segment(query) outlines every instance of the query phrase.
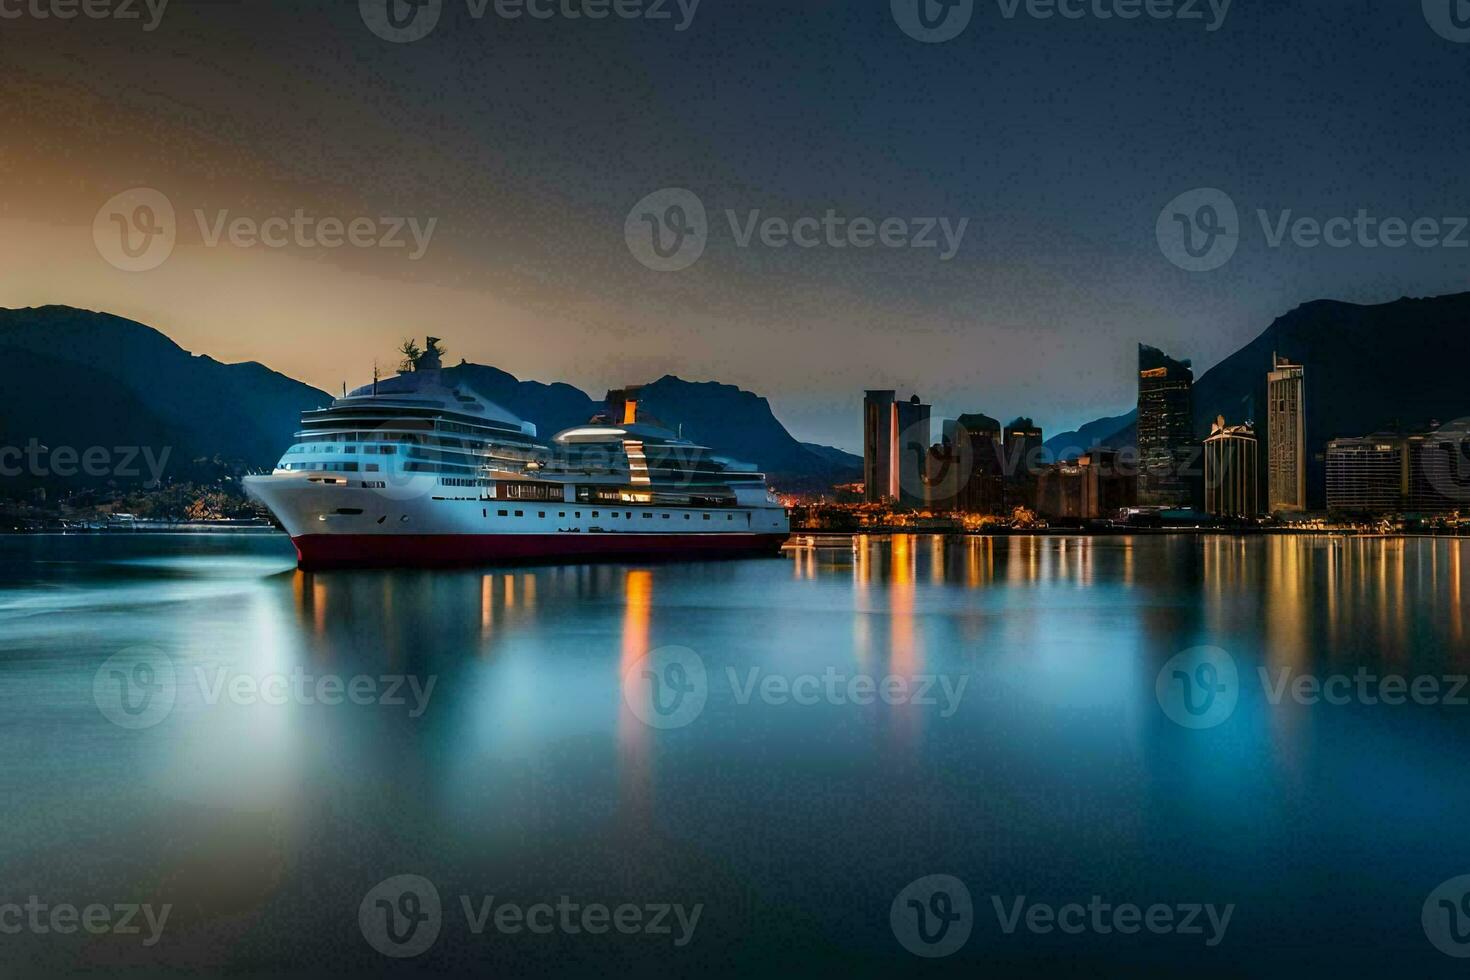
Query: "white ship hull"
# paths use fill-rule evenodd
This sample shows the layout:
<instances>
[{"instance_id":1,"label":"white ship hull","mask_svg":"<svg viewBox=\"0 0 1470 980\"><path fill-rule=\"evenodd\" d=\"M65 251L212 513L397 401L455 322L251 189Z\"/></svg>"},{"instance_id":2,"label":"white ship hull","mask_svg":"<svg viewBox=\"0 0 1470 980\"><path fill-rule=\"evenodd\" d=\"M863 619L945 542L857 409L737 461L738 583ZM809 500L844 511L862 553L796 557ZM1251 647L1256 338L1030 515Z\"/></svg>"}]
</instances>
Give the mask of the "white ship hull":
<instances>
[{"instance_id":1,"label":"white ship hull","mask_svg":"<svg viewBox=\"0 0 1470 980\"><path fill-rule=\"evenodd\" d=\"M437 565L508 561L614 558L648 559L776 553L790 534L785 509L766 500L719 507L670 506L658 504L484 499L473 489L459 490L421 485L363 488L358 480L329 482L305 472L246 477L246 493L268 507L293 539L303 568L397 565Z\"/></svg>"}]
</instances>

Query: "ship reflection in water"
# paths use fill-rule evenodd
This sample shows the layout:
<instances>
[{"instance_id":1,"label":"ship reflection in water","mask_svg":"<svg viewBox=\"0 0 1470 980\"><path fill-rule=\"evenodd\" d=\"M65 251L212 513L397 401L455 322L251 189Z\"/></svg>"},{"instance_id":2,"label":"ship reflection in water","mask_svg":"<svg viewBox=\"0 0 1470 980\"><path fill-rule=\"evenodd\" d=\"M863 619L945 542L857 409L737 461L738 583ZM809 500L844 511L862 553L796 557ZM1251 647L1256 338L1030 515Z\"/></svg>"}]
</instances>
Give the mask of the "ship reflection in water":
<instances>
[{"instance_id":1,"label":"ship reflection in water","mask_svg":"<svg viewBox=\"0 0 1470 980\"><path fill-rule=\"evenodd\" d=\"M955 873L977 893L1082 900L1235 902L1229 945L1201 965L1196 947L987 934L962 955L1015 964L1077 954L1109 967L1251 973L1251 950L1270 949L1277 968L1443 968L1419 930L1419 903L1438 882L1470 869L1458 817L1470 803L1462 768L1470 706L1306 703L1272 694L1276 678L1357 673L1445 677L1468 671L1460 540L1310 537L899 537L801 539L779 559L669 565L587 565L439 571L300 572L280 539L132 537L0 540L0 683L8 709L0 806L12 893L174 902L169 942L144 951L52 944L36 960L50 968L212 968L267 975L322 951L357 976L391 970L356 929L360 896L390 874L419 873L436 883L450 917L462 895L705 904L698 939L680 951L647 939L474 937L460 919L421 962L549 972L568 964L706 971L839 968L858 975L889 975L909 963L887 924L892 895L921 874ZM1219 648L1240 678L1229 716L1198 730L1170 721L1155 684L1170 658L1197 647ZM111 722L94 698L94 679L106 658L127 649L150 651L173 668L172 707L153 725L135 730Z\"/></svg>"}]
</instances>

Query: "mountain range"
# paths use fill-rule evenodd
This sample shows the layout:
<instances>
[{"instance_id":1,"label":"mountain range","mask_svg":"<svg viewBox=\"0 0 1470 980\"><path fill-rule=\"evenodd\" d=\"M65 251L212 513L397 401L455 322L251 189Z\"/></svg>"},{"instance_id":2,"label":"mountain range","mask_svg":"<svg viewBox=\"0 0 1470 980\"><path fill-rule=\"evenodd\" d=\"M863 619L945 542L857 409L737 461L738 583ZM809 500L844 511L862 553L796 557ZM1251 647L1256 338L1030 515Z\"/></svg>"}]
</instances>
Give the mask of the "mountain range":
<instances>
[{"instance_id":1,"label":"mountain range","mask_svg":"<svg viewBox=\"0 0 1470 980\"><path fill-rule=\"evenodd\" d=\"M0 390L0 447L19 447L33 441L49 446L170 447L169 477L179 479L269 468L288 445L302 411L327 405L333 396L253 362L228 364L186 351L152 327L122 317L61 306L0 311L0 354L5 360L7 382ZM1396 428L1410 430L1470 415L1470 388L1465 381L1470 355L1470 292L1367 306L1323 299L1304 304L1276 319L1255 339L1196 378L1192 392L1195 436L1202 441L1215 417L1256 423L1262 461L1266 458L1265 387L1273 352L1305 365L1305 413L1309 506L1323 506L1326 441ZM837 449L799 442L777 421L766 398L730 385L665 376L642 387L642 411L723 455L757 464L784 490L818 490L860 478L861 458ZM584 421L602 409L602 401L569 384L524 381L496 367L462 362L444 373L537 426L543 437ZM1098 419L1046 441L1055 458L1066 458L1093 446L1124 447L1136 443L1136 411Z\"/></svg>"},{"instance_id":2,"label":"mountain range","mask_svg":"<svg viewBox=\"0 0 1470 980\"><path fill-rule=\"evenodd\" d=\"M1330 439L1397 430L1412 431L1470 416L1470 391L1465 372L1470 363L1470 292L1427 298L1403 298L1384 304L1362 305L1330 300L1309 301L1278 318L1255 339L1199 376L1193 385L1193 421L1196 439L1203 441L1217 415L1232 423L1253 420L1258 438L1261 478L1265 479L1267 451L1266 376L1271 369L1273 352L1304 366L1305 429L1308 506L1315 509L1325 506L1325 445ZM1054 436L1045 443L1060 459L1095 445L1113 448L1136 445L1136 411L1088 423L1075 431Z\"/></svg>"},{"instance_id":3,"label":"mountain range","mask_svg":"<svg viewBox=\"0 0 1470 980\"><path fill-rule=\"evenodd\" d=\"M169 477L187 480L223 472L269 469L290 443L302 412L329 404L333 396L254 362L227 364L186 351L156 329L122 317L61 306L0 310L0 357L5 358L7 383L0 391L0 446L22 447L33 441L49 447L170 447ZM665 376L643 387L641 410L719 453L759 465L782 489L812 490L859 478L861 459L833 448L800 443L777 421L766 399L734 386ZM585 421L601 409L603 402L568 384L524 381L494 367L463 362L445 370L446 380L464 384L536 426L543 437ZM22 478L17 485L44 481Z\"/></svg>"}]
</instances>

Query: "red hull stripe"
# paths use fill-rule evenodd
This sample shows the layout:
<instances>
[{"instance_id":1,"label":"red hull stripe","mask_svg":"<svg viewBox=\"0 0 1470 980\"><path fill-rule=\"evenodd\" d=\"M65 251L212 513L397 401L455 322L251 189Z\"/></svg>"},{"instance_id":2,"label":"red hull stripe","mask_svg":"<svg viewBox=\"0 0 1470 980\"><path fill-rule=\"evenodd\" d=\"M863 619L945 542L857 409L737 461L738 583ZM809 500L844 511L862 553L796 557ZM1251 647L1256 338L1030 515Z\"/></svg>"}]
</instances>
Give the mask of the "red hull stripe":
<instances>
[{"instance_id":1,"label":"red hull stripe","mask_svg":"<svg viewBox=\"0 0 1470 980\"><path fill-rule=\"evenodd\" d=\"M566 533L558 534L443 535L365 534L304 535L293 538L301 568L461 565L513 561L550 561L572 559L693 559L776 554L789 534L614 534Z\"/></svg>"}]
</instances>

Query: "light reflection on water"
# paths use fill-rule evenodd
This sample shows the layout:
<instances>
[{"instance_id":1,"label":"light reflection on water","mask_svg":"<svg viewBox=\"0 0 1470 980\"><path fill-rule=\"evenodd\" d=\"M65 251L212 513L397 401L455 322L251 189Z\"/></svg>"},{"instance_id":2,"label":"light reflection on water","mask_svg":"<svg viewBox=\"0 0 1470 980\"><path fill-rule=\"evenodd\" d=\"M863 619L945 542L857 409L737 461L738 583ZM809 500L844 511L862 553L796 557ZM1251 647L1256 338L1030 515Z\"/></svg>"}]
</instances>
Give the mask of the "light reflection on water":
<instances>
[{"instance_id":1,"label":"light reflection on water","mask_svg":"<svg viewBox=\"0 0 1470 980\"><path fill-rule=\"evenodd\" d=\"M564 892L708 903L708 966L724 943L745 943L747 964L818 965L884 975L899 965L885 919L893 892L922 873L955 873L986 894L1177 896L1236 902L1241 947L1285 949L1283 963L1322 964L1301 949L1292 916L1314 908L1313 934L1362 956L1418 957L1417 902L1438 882L1470 866L1456 816L1470 800L1461 771L1467 707L1270 704L1256 671L1433 673L1466 670L1460 540L1312 537L924 537L823 538L772 561L303 574L280 539L96 538L0 539L0 688L5 702L0 814L10 829L0 854L16 888L71 895L168 891L181 906L162 963L281 972L279 959L323 944L356 973L384 968L354 933L356 900L382 877L410 870L456 888L533 897ZM389 704L210 703L216 677L404 675L435 686L421 718ZM843 676L967 679L953 715L922 704L740 703L748 677L820 675L829 669ZM1229 651L1245 680L1236 712L1217 729L1190 732L1166 720L1154 696L1155 675L1174 653L1204 644ZM113 727L92 702L93 673L110 654L140 644L163 652L178 670L177 704L161 724L140 732ZM623 678L651 649L691 648L708 668L708 701L687 726L657 731L631 710ZM106 947L43 949L54 968L150 966ZM479 946L465 955L478 964L552 966L567 949ZM1173 964L1171 948L1080 947L1114 968ZM655 966L666 951L591 943L571 954ZM1350 939L1372 924L1382 952L1367 955ZM1340 891L1324 884L1346 873L1361 886Z\"/></svg>"}]
</instances>

